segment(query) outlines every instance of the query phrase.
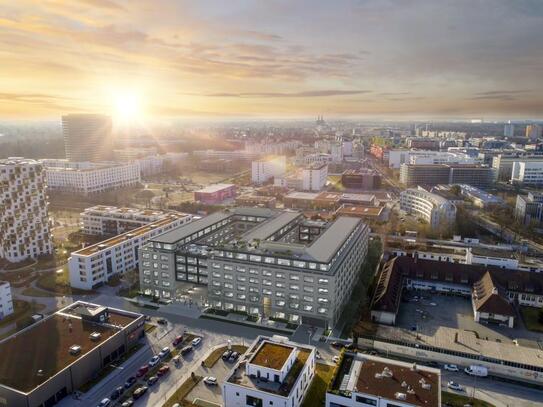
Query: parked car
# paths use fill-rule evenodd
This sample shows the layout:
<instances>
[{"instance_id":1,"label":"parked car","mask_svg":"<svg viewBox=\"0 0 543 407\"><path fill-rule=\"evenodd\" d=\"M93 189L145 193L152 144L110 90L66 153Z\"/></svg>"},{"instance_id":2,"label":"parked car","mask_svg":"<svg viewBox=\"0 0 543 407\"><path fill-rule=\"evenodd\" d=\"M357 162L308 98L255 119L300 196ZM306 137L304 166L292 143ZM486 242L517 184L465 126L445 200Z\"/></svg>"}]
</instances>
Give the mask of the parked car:
<instances>
[{"instance_id":1,"label":"parked car","mask_svg":"<svg viewBox=\"0 0 543 407\"><path fill-rule=\"evenodd\" d=\"M483 377L487 377L488 375L488 370L486 367L482 366L474 365L470 365L470 366L464 369L464 372L469 375L474 376Z\"/></svg>"},{"instance_id":2,"label":"parked car","mask_svg":"<svg viewBox=\"0 0 543 407\"><path fill-rule=\"evenodd\" d=\"M184 355L188 354L189 353L193 350L192 346L188 345L181 349L181 354Z\"/></svg>"},{"instance_id":3,"label":"parked car","mask_svg":"<svg viewBox=\"0 0 543 407\"><path fill-rule=\"evenodd\" d=\"M167 365L163 365L157 372L157 376L161 377L170 371L170 367Z\"/></svg>"},{"instance_id":4,"label":"parked car","mask_svg":"<svg viewBox=\"0 0 543 407\"><path fill-rule=\"evenodd\" d=\"M343 344L342 343L337 341L333 341L332 343L331 341L331 346L335 347L336 348L342 348L343 346Z\"/></svg>"},{"instance_id":5,"label":"parked car","mask_svg":"<svg viewBox=\"0 0 543 407\"><path fill-rule=\"evenodd\" d=\"M102 399L98 405L98 407L106 407L110 405L111 404L111 400L108 398L104 398L103 401Z\"/></svg>"},{"instance_id":6,"label":"parked car","mask_svg":"<svg viewBox=\"0 0 543 407\"><path fill-rule=\"evenodd\" d=\"M126 381L124 385L125 389L129 389L131 387L135 384L137 380L136 377L132 376L126 380Z\"/></svg>"},{"instance_id":7,"label":"parked car","mask_svg":"<svg viewBox=\"0 0 543 407\"><path fill-rule=\"evenodd\" d=\"M139 368L136 374L136 377L141 377L145 375L149 370L149 365L144 365Z\"/></svg>"},{"instance_id":8,"label":"parked car","mask_svg":"<svg viewBox=\"0 0 543 407\"><path fill-rule=\"evenodd\" d=\"M336 364L338 363L340 359L339 356L334 356L332 359L332 361Z\"/></svg>"},{"instance_id":9,"label":"parked car","mask_svg":"<svg viewBox=\"0 0 543 407\"><path fill-rule=\"evenodd\" d=\"M129 407L133 406L134 402L133 399L129 399L131 398L128 399L121 404L121 407Z\"/></svg>"},{"instance_id":10,"label":"parked car","mask_svg":"<svg viewBox=\"0 0 543 407\"><path fill-rule=\"evenodd\" d=\"M356 345L353 343L349 343L351 344L348 344L344 347L348 350L352 350L356 349Z\"/></svg>"},{"instance_id":11,"label":"parked car","mask_svg":"<svg viewBox=\"0 0 543 407\"><path fill-rule=\"evenodd\" d=\"M197 346L201 343L202 339L203 338L198 337L192 340L192 346Z\"/></svg>"},{"instance_id":12,"label":"parked car","mask_svg":"<svg viewBox=\"0 0 543 407\"><path fill-rule=\"evenodd\" d=\"M170 355L171 351L169 347L165 347L159 352L158 357L162 359Z\"/></svg>"},{"instance_id":13,"label":"parked car","mask_svg":"<svg viewBox=\"0 0 543 407\"><path fill-rule=\"evenodd\" d=\"M210 376L203 378L203 382L208 385L213 386L217 385L218 383L216 378L211 376Z\"/></svg>"},{"instance_id":14,"label":"parked car","mask_svg":"<svg viewBox=\"0 0 543 407\"><path fill-rule=\"evenodd\" d=\"M134 400L136 400L143 396L143 395L147 392L148 388L147 386L139 386L134 392L132 396Z\"/></svg>"},{"instance_id":15,"label":"parked car","mask_svg":"<svg viewBox=\"0 0 543 407\"><path fill-rule=\"evenodd\" d=\"M111 400L115 400L119 398L124 392L124 390L125 390L123 386L119 386L114 390L110 396Z\"/></svg>"},{"instance_id":16,"label":"parked car","mask_svg":"<svg viewBox=\"0 0 543 407\"><path fill-rule=\"evenodd\" d=\"M228 360L232 362L236 361L239 357L239 353L237 352L232 352L232 354L230 355Z\"/></svg>"},{"instance_id":17,"label":"parked car","mask_svg":"<svg viewBox=\"0 0 543 407\"><path fill-rule=\"evenodd\" d=\"M454 364L446 364L443 366L444 370L455 372L458 372L459 370L458 366Z\"/></svg>"},{"instance_id":18,"label":"parked car","mask_svg":"<svg viewBox=\"0 0 543 407\"><path fill-rule=\"evenodd\" d=\"M159 356L154 355L150 360L148 364L150 368L151 368L157 365L160 361L160 360Z\"/></svg>"},{"instance_id":19,"label":"parked car","mask_svg":"<svg viewBox=\"0 0 543 407\"><path fill-rule=\"evenodd\" d=\"M176 355L176 356L172 358L172 362L177 366L179 366L181 363L181 357L180 355Z\"/></svg>"},{"instance_id":20,"label":"parked car","mask_svg":"<svg viewBox=\"0 0 543 407\"><path fill-rule=\"evenodd\" d=\"M232 350L226 350L222 355L222 359L224 359L224 360L228 359L233 352Z\"/></svg>"},{"instance_id":21,"label":"parked car","mask_svg":"<svg viewBox=\"0 0 543 407\"><path fill-rule=\"evenodd\" d=\"M157 323L163 325L167 325L168 321L164 318L159 318L158 320L157 318Z\"/></svg>"},{"instance_id":22,"label":"parked car","mask_svg":"<svg viewBox=\"0 0 543 407\"><path fill-rule=\"evenodd\" d=\"M447 387L453 390L459 391L463 391L463 387L459 384L453 381L449 381L447 384Z\"/></svg>"},{"instance_id":23,"label":"parked car","mask_svg":"<svg viewBox=\"0 0 543 407\"><path fill-rule=\"evenodd\" d=\"M147 385L150 386L154 385L159 379L159 377L157 376L151 376L147 381Z\"/></svg>"},{"instance_id":24,"label":"parked car","mask_svg":"<svg viewBox=\"0 0 543 407\"><path fill-rule=\"evenodd\" d=\"M177 336L173 341L172 344L175 348L176 347L180 344L182 343L183 339L183 335L181 335Z\"/></svg>"}]
</instances>

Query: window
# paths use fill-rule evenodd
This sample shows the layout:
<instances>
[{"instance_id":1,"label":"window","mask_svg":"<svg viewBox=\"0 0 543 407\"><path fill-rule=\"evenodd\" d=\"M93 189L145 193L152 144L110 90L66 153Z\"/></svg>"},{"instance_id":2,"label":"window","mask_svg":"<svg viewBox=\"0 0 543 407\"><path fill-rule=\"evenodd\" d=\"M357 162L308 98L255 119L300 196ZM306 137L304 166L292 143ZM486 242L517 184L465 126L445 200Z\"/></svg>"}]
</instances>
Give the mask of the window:
<instances>
[{"instance_id":1,"label":"window","mask_svg":"<svg viewBox=\"0 0 543 407\"><path fill-rule=\"evenodd\" d=\"M372 399L367 397L361 396L356 396L356 400L357 402L372 406L377 406L377 400Z\"/></svg>"}]
</instances>

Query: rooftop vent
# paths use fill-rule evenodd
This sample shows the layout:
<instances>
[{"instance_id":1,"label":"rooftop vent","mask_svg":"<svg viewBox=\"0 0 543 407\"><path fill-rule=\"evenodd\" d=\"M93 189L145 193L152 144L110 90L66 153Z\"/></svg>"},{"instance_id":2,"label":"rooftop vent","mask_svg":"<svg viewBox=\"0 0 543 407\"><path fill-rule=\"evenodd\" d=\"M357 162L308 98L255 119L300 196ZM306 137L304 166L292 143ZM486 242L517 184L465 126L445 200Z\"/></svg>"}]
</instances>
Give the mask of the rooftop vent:
<instances>
[{"instance_id":1,"label":"rooftop vent","mask_svg":"<svg viewBox=\"0 0 543 407\"><path fill-rule=\"evenodd\" d=\"M406 382L404 380L401 384L401 387L407 387L408 386Z\"/></svg>"},{"instance_id":2,"label":"rooftop vent","mask_svg":"<svg viewBox=\"0 0 543 407\"><path fill-rule=\"evenodd\" d=\"M431 384L429 383L422 383L421 385L423 389L428 390L432 389L431 388Z\"/></svg>"},{"instance_id":3,"label":"rooftop vent","mask_svg":"<svg viewBox=\"0 0 543 407\"><path fill-rule=\"evenodd\" d=\"M407 393L411 394L415 394L415 390L410 386L408 386Z\"/></svg>"},{"instance_id":4,"label":"rooftop vent","mask_svg":"<svg viewBox=\"0 0 543 407\"><path fill-rule=\"evenodd\" d=\"M95 342L100 340L101 338L101 333L97 332L92 332L89 336L90 340Z\"/></svg>"},{"instance_id":5,"label":"rooftop vent","mask_svg":"<svg viewBox=\"0 0 543 407\"><path fill-rule=\"evenodd\" d=\"M415 363L414 362L411 368L412 371L416 371L417 369L417 364Z\"/></svg>"},{"instance_id":6,"label":"rooftop vent","mask_svg":"<svg viewBox=\"0 0 543 407\"><path fill-rule=\"evenodd\" d=\"M395 393L395 398L399 400L406 400L407 396L406 393L398 392Z\"/></svg>"},{"instance_id":7,"label":"rooftop vent","mask_svg":"<svg viewBox=\"0 0 543 407\"><path fill-rule=\"evenodd\" d=\"M81 346L79 345L73 345L69 348L69 352L70 354L75 356L80 354L81 352Z\"/></svg>"},{"instance_id":8,"label":"rooftop vent","mask_svg":"<svg viewBox=\"0 0 543 407\"><path fill-rule=\"evenodd\" d=\"M393 373L392 373L391 369L385 366L381 374L383 377L387 377L389 378L393 377Z\"/></svg>"}]
</instances>

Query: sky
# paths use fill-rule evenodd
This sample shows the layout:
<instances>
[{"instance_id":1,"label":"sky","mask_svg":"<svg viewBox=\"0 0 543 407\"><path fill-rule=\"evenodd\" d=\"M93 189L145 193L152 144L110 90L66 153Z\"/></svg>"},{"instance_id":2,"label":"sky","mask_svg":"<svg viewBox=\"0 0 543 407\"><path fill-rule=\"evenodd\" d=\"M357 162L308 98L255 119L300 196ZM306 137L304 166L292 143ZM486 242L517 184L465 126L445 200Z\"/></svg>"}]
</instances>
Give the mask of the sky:
<instances>
[{"instance_id":1,"label":"sky","mask_svg":"<svg viewBox=\"0 0 543 407\"><path fill-rule=\"evenodd\" d=\"M50 118L73 112L97 112L146 117L375 117L541 118L543 109L543 0L320 0L251 1L115 0L0 0L0 118Z\"/></svg>"}]
</instances>

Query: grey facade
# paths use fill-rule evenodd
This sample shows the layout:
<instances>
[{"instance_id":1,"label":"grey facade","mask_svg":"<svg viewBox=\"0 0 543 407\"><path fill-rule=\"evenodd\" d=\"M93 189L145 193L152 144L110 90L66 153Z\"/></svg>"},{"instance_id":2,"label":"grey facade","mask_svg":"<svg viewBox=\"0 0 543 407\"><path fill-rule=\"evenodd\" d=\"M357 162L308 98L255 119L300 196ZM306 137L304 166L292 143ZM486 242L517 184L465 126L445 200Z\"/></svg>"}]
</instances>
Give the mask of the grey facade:
<instances>
[{"instance_id":1,"label":"grey facade","mask_svg":"<svg viewBox=\"0 0 543 407\"><path fill-rule=\"evenodd\" d=\"M483 188L491 186L494 181L494 173L492 168L484 166L470 165L430 164L402 164L400 168L400 182L407 186L426 185L432 186L440 184L465 184Z\"/></svg>"},{"instance_id":2,"label":"grey facade","mask_svg":"<svg viewBox=\"0 0 543 407\"><path fill-rule=\"evenodd\" d=\"M543 221L543 194L539 194L529 193L527 196L517 195L517 198L515 208L515 219L523 224L527 225L532 223L539 224Z\"/></svg>"},{"instance_id":3,"label":"grey facade","mask_svg":"<svg viewBox=\"0 0 543 407\"><path fill-rule=\"evenodd\" d=\"M305 323L318 326L332 326L336 323L358 277L360 268L366 256L369 228L357 218L340 217L333 222L307 221L299 211L276 212L266 209L238 208L231 211L216 213L158 237L141 249L140 283L145 294L166 298L176 298L179 283L193 283L208 286L208 301L213 308L244 312L255 316L285 319L295 323Z\"/></svg>"}]
</instances>

